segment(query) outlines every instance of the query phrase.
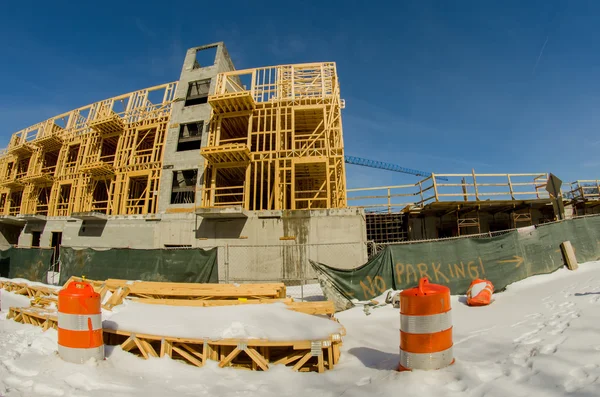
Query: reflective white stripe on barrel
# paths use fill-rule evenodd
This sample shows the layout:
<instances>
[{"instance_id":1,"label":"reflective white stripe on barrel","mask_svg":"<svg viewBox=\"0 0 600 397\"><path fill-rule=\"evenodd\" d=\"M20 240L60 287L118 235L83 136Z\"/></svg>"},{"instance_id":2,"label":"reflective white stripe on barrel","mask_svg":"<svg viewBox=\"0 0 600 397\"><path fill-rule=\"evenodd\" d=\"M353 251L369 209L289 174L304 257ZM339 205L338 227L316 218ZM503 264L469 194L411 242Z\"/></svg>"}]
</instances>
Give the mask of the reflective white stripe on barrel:
<instances>
[{"instance_id":1,"label":"reflective white stripe on barrel","mask_svg":"<svg viewBox=\"0 0 600 397\"><path fill-rule=\"evenodd\" d=\"M58 351L61 358L66 361L74 363L84 363L90 359L90 358L94 358L99 361L104 360L104 344L98 347L85 349L81 348L71 348L63 346L59 344L58 347Z\"/></svg>"},{"instance_id":2,"label":"reflective white stripe on barrel","mask_svg":"<svg viewBox=\"0 0 600 397\"><path fill-rule=\"evenodd\" d=\"M440 352L430 353L414 353L406 352L401 349L400 352L400 365L404 367L404 368L413 369L431 370L443 368L450 365L453 360L453 347Z\"/></svg>"},{"instance_id":3,"label":"reflective white stripe on barrel","mask_svg":"<svg viewBox=\"0 0 600 397\"><path fill-rule=\"evenodd\" d=\"M468 292L472 297L476 296L484 290L487 289L490 293L494 293L493 292L487 282L483 281L475 284L471 286Z\"/></svg>"},{"instance_id":4,"label":"reflective white stripe on barrel","mask_svg":"<svg viewBox=\"0 0 600 397\"><path fill-rule=\"evenodd\" d=\"M439 314L418 316L404 315L401 314L401 319L400 330L403 332L413 334L430 334L440 332L448 329L452 327L452 322L451 311Z\"/></svg>"},{"instance_id":5,"label":"reflective white stripe on barrel","mask_svg":"<svg viewBox=\"0 0 600 397\"><path fill-rule=\"evenodd\" d=\"M91 319L92 325L92 330L97 330L102 329L102 321L101 314L89 315L85 315L67 314L58 312L58 327L65 330L76 331L89 331L88 319Z\"/></svg>"}]
</instances>

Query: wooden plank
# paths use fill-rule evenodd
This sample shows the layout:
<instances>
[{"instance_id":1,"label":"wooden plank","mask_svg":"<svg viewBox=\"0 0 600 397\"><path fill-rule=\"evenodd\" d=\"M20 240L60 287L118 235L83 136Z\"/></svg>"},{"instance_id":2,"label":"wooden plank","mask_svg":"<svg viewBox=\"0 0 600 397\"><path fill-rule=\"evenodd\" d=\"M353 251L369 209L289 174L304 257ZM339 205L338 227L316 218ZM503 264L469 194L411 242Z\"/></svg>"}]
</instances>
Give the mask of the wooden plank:
<instances>
[{"instance_id":1,"label":"wooden plank","mask_svg":"<svg viewBox=\"0 0 600 397\"><path fill-rule=\"evenodd\" d=\"M253 304L270 304L280 302L285 303L292 310L303 312L309 314L326 314L331 315L336 311L331 301L315 302L295 302L290 298L282 298L268 299L257 297L248 299L228 300L209 300L175 299L147 298L135 297L130 299L140 303L179 306L207 307L218 306L227 306Z\"/></svg>"},{"instance_id":2,"label":"wooden plank","mask_svg":"<svg viewBox=\"0 0 600 397\"><path fill-rule=\"evenodd\" d=\"M135 340L135 336L134 335L130 335L129 338L124 341L121 345L121 349L125 351L129 351L135 346L136 346Z\"/></svg>"},{"instance_id":3,"label":"wooden plank","mask_svg":"<svg viewBox=\"0 0 600 397\"><path fill-rule=\"evenodd\" d=\"M134 342L145 359L148 359L149 355L146 351L144 346L138 338L134 336L133 339Z\"/></svg>"},{"instance_id":4,"label":"wooden plank","mask_svg":"<svg viewBox=\"0 0 600 397\"><path fill-rule=\"evenodd\" d=\"M312 354L310 351L304 355L293 367L293 371L297 372L312 356Z\"/></svg>"},{"instance_id":5,"label":"wooden plank","mask_svg":"<svg viewBox=\"0 0 600 397\"><path fill-rule=\"evenodd\" d=\"M267 371L269 367L267 361L256 349L249 347L245 349L245 350L248 355L263 371Z\"/></svg>"},{"instance_id":6,"label":"wooden plank","mask_svg":"<svg viewBox=\"0 0 600 397\"><path fill-rule=\"evenodd\" d=\"M283 357L278 360L277 360L273 363L276 365L280 364L285 365L289 364L305 356L307 352L310 353L310 350L303 350L301 351L293 351L286 356Z\"/></svg>"},{"instance_id":7,"label":"wooden plank","mask_svg":"<svg viewBox=\"0 0 600 397\"><path fill-rule=\"evenodd\" d=\"M135 297L130 299L140 303L161 305L182 306L204 307L221 306L228 306L252 304L270 304L278 302L289 303L293 303L291 298L263 299L232 300L202 300L180 299L157 299L139 298Z\"/></svg>"},{"instance_id":8,"label":"wooden plank","mask_svg":"<svg viewBox=\"0 0 600 397\"><path fill-rule=\"evenodd\" d=\"M153 347L148 341L141 339L135 339L138 340L148 354L150 356L155 357L159 357L159 356Z\"/></svg>"},{"instance_id":9,"label":"wooden plank","mask_svg":"<svg viewBox=\"0 0 600 397\"><path fill-rule=\"evenodd\" d=\"M219 362L218 366L222 368L226 366L236 357L240 354L242 350L241 350L236 347L236 348L233 349L231 353L224 358Z\"/></svg>"},{"instance_id":10,"label":"wooden plank","mask_svg":"<svg viewBox=\"0 0 600 397\"><path fill-rule=\"evenodd\" d=\"M203 362L210 359L216 361L217 359L217 353L211 344L206 341L204 341L203 346Z\"/></svg>"},{"instance_id":11,"label":"wooden plank","mask_svg":"<svg viewBox=\"0 0 600 397\"><path fill-rule=\"evenodd\" d=\"M197 351L196 351L194 347L192 347L185 343L181 343L180 346L185 349L191 354L195 355L197 357L201 360L204 361L204 354L200 353ZM204 343L201 345L204 346Z\"/></svg>"},{"instance_id":12,"label":"wooden plank","mask_svg":"<svg viewBox=\"0 0 600 397\"><path fill-rule=\"evenodd\" d=\"M332 344L333 354L333 360L334 364L337 364L339 361L340 355L340 351L339 344L335 343Z\"/></svg>"},{"instance_id":13,"label":"wooden plank","mask_svg":"<svg viewBox=\"0 0 600 397\"><path fill-rule=\"evenodd\" d=\"M172 357L172 342L166 339L162 339L161 344L161 348L160 357L164 357L166 355L170 357Z\"/></svg>"},{"instance_id":14,"label":"wooden plank","mask_svg":"<svg viewBox=\"0 0 600 397\"><path fill-rule=\"evenodd\" d=\"M178 353L189 361L193 364L199 367L203 366L202 362L195 357L190 354L186 351L176 346L172 346L173 352L174 351Z\"/></svg>"},{"instance_id":15,"label":"wooden plank","mask_svg":"<svg viewBox=\"0 0 600 397\"><path fill-rule=\"evenodd\" d=\"M578 268L578 263L575 254L574 250L570 242L571 241L566 241L560 244L560 246L567 266L569 270L577 270Z\"/></svg>"},{"instance_id":16,"label":"wooden plank","mask_svg":"<svg viewBox=\"0 0 600 397\"><path fill-rule=\"evenodd\" d=\"M324 360L323 354L322 353L318 355L318 371L319 373L323 373L325 371Z\"/></svg>"}]
</instances>

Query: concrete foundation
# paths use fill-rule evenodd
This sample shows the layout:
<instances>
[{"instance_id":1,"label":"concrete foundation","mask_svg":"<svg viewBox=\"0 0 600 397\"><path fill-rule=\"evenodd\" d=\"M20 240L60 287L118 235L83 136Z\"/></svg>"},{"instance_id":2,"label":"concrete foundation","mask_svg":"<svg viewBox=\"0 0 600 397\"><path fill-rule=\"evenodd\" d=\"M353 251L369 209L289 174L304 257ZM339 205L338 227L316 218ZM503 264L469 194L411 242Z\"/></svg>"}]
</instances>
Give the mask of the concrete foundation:
<instances>
[{"instance_id":1,"label":"concrete foundation","mask_svg":"<svg viewBox=\"0 0 600 397\"><path fill-rule=\"evenodd\" d=\"M51 248L59 232L62 245L78 248L127 248L142 249L188 247L218 248L219 274L221 281L251 281L300 280L310 276L309 259L336 267L350 269L367 262L365 221L363 211L355 209L340 210L282 211L274 213L248 212L246 218L205 218L192 213L159 214L151 216L109 216L107 220L51 217L42 222L29 222L23 227L8 225L0 225L5 246L11 241L22 247L31 247L35 234L39 234L39 246Z\"/></svg>"}]
</instances>

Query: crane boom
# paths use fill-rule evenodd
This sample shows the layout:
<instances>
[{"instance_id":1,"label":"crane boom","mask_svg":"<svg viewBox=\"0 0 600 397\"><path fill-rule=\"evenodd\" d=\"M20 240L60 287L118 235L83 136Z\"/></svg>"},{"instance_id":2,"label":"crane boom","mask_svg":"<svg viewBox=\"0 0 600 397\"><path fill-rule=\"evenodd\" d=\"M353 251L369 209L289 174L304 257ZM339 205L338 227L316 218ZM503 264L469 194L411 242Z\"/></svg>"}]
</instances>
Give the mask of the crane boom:
<instances>
[{"instance_id":1,"label":"crane boom","mask_svg":"<svg viewBox=\"0 0 600 397\"><path fill-rule=\"evenodd\" d=\"M399 166L399 165L378 161L371 160L357 157L353 156L345 156L345 163L350 164L373 168L382 169L409 174L417 176L428 177L432 175L431 173L412 169ZM449 179L441 177L436 177L436 179L445 180Z\"/></svg>"}]
</instances>

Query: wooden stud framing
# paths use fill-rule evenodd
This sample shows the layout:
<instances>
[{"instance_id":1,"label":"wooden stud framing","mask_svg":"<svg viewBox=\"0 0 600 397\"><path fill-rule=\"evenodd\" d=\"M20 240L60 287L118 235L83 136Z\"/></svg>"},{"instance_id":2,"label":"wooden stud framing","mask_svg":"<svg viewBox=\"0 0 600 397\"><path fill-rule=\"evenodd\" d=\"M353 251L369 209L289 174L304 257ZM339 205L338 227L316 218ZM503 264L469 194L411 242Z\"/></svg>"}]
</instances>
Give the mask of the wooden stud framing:
<instances>
[{"instance_id":1,"label":"wooden stud framing","mask_svg":"<svg viewBox=\"0 0 600 397\"><path fill-rule=\"evenodd\" d=\"M159 184L166 133L177 83L169 83L122 95L99 102L62 114L13 134L7 150L0 157L0 199L5 195L4 203L0 203L0 215L32 214L54 216L69 216L74 212L101 212L108 215L153 213L157 212Z\"/></svg>"},{"instance_id":2,"label":"wooden stud framing","mask_svg":"<svg viewBox=\"0 0 600 397\"><path fill-rule=\"evenodd\" d=\"M202 207L240 206L249 210L264 210L338 208L346 206L346 188L341 116L342 103L340 98L335 63L313 63L250 69L218 74L215 93L208 100L212 108L208 145L200 150L206 160L206 176L202 202ZM247 80L251 83L244 88L241 82Z\"/></svg>"}]
</instances>

